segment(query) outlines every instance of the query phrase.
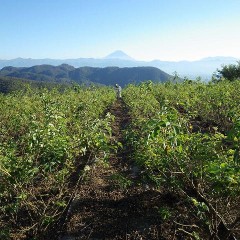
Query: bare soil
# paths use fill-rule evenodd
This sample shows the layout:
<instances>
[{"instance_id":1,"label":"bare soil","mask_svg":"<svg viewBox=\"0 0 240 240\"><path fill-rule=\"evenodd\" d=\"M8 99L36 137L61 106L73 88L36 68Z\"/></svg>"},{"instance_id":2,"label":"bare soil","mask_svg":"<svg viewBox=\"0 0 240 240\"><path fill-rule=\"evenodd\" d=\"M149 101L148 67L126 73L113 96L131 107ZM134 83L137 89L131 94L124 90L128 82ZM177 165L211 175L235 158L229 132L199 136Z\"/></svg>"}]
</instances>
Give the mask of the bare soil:
<instances>
[{"instance_id":1,"label":"bare soil","mask_svg":"<svg viewBox=\"0 0 240 240\"><path fill-rule=\"evenodd\" d=\"M96 163L89 173L87 177L77 190L76 196L73 201L67 218L63 228L60 232L59 240L82 239L167 239L162 237L162 219L159 214L158 209L165 205L173 206L173 202L179 201L172 196L167 194L161 194L145 185L138 183L138 170L131 159L131 149L124 143L123 132L127 127L131 120L124 102L120 99L110 107L109 112L115 116L115 120L112 125L113 135L114 141L120 142L121 144L116 152L111 154L108 164Z\"/></svg>"}]
</instances>

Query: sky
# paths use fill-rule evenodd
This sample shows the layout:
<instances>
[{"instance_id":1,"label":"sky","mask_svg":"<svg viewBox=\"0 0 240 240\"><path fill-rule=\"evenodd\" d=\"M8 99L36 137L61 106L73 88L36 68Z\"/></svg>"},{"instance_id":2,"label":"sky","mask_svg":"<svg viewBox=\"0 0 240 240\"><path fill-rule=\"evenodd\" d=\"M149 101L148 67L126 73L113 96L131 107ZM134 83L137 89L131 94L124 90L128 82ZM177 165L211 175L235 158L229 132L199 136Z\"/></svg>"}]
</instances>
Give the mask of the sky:
<instances>
[{"instance_id":1,"label":"sky","mask_svg":"<svg viewBox=\"0 0 240 240\"><path fill-rule=\"evenodd\" d=\"M188 60L195 60L212 56L229 56L240 58L240 0L0 0L0 59L11 59L19 57L26 58L53 58L57 59L78 58L102 58L116 50L121 50L135 59L148 61L156 59L173 61Z\"/></svg>"}]
</instances>

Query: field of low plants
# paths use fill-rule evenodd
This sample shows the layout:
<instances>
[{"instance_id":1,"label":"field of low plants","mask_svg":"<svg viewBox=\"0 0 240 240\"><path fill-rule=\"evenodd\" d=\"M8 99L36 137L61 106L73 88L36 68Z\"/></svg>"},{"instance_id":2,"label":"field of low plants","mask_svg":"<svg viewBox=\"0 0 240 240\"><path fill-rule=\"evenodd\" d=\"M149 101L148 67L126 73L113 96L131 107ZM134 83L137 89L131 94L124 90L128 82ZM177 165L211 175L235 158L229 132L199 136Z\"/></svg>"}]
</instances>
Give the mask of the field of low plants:
<instances>
[{"instance_id":1,"label":"field of low plants","mask_svg":"<svg viewBox=\"0 0 240 240\"><path fill-rule=\"evenodd\" d=\"M141 169L143 181L159 189L168 189L171 193L175 193L179 198L183 199L189 208L185 216L176 210L176 205L172 208L162 208L158 210L165 220L175 221L180 226L178 231L184 232L189 239L213 239L227 239L234 236L237 226L239 231L240 211L239 204L240 194L240 107L239 82L224 82L217 84L193 82L186 81L180 84L154 84L150 82L137 86L132 85L125 89L123 95L125 101L128 106L132 119L132 123L127 132L126 137L133 150L132 157Z\"/></svg>"},{"instance_id":2,"label":"field of low plants","mask_svg":"<svg viewBox=\"0 0 240 240\"><path fill-rule=\"evenodd\" d=\"M110 115L103 112L115 99L115 94L113 90L107 87L82 89L77 87L72 90L67 90L63 93L54 90L50 91L46 90L21 92L7 95L0 95L0 200L0 239L35 239L34 236L44 236L61 217L71 198L74 186L84 172L87 171L89 162L95 161L99 156L106 159L110 148L110 142L111 129L108 124L113 120Z\"/></svg>"},{"instance_id":3,"label":"field of low plants","mask_svg":"<svg viewBox=\"0 0 240 240\"><path fill-rule=\"evenodd\" d=\"M176 226L172 236L183 236L187 239L234 239L239 236L240 210L239 206L240 196L240 81L212 83L192 82L155 84L149 81L138 85L129 85L123 89L123 100L132 121L124 131L124 143L129 149L131 159L139 170L139 182L160 194L165 191L179 199L179 203L184 209L174 205L168 207L164 206L158 209L163 223L174 222ZM122 144L113 141L111 125L115 118L107 110L116 100L114 89L110 87L75 87L61 92L54 90L27 90L0 96L0 239L47 239L49 232L57 226L66 212L71 197L81 178L96 161L102 160L107 161L109 154Z\"/></svg>"}]
</instances>

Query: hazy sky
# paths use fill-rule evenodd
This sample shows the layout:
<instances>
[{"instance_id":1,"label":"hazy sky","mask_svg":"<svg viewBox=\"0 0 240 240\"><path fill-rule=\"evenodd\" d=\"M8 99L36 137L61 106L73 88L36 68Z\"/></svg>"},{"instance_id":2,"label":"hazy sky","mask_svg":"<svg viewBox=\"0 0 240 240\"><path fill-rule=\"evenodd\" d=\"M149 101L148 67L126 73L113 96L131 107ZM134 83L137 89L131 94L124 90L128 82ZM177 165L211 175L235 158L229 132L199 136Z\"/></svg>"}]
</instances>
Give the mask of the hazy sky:
<instances>
[{"instance_id":1,"label":"hazy sky","mask_svg":"<svg viewBox=\"0 0 240 240\"><path fill-rule=\"evenodd\" d=\"M231 56L240 58L240 0L0 0L0 59L9 59L18 57L31 58L69 58L90 57L101 58L116 50L121 50L137 60L151 60L155 59L166 60L193 60L211 56Z\"/></svg>"}]
</instances>

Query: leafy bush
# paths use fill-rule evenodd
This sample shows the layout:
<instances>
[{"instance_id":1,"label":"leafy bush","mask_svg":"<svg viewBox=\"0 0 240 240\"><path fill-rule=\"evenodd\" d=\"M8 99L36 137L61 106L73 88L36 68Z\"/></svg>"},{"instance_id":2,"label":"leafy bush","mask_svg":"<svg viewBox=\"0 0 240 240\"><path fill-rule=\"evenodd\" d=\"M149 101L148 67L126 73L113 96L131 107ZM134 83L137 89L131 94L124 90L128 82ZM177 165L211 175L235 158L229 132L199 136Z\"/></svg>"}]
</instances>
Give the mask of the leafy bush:
<instances>
[{"instance_id":1,"label":"leafy bush","mask_svg":"<svg viewBox=\"0 0 240 240\"><path fill-rule=\"evenodd\" d=\"M237 64L235 64L223 65L221 69L217 69L217 81L220 81L224 79L231 81L233 81L239 79L240 79L240 63L238 60Z\"/></svg>"}]
</instances>

